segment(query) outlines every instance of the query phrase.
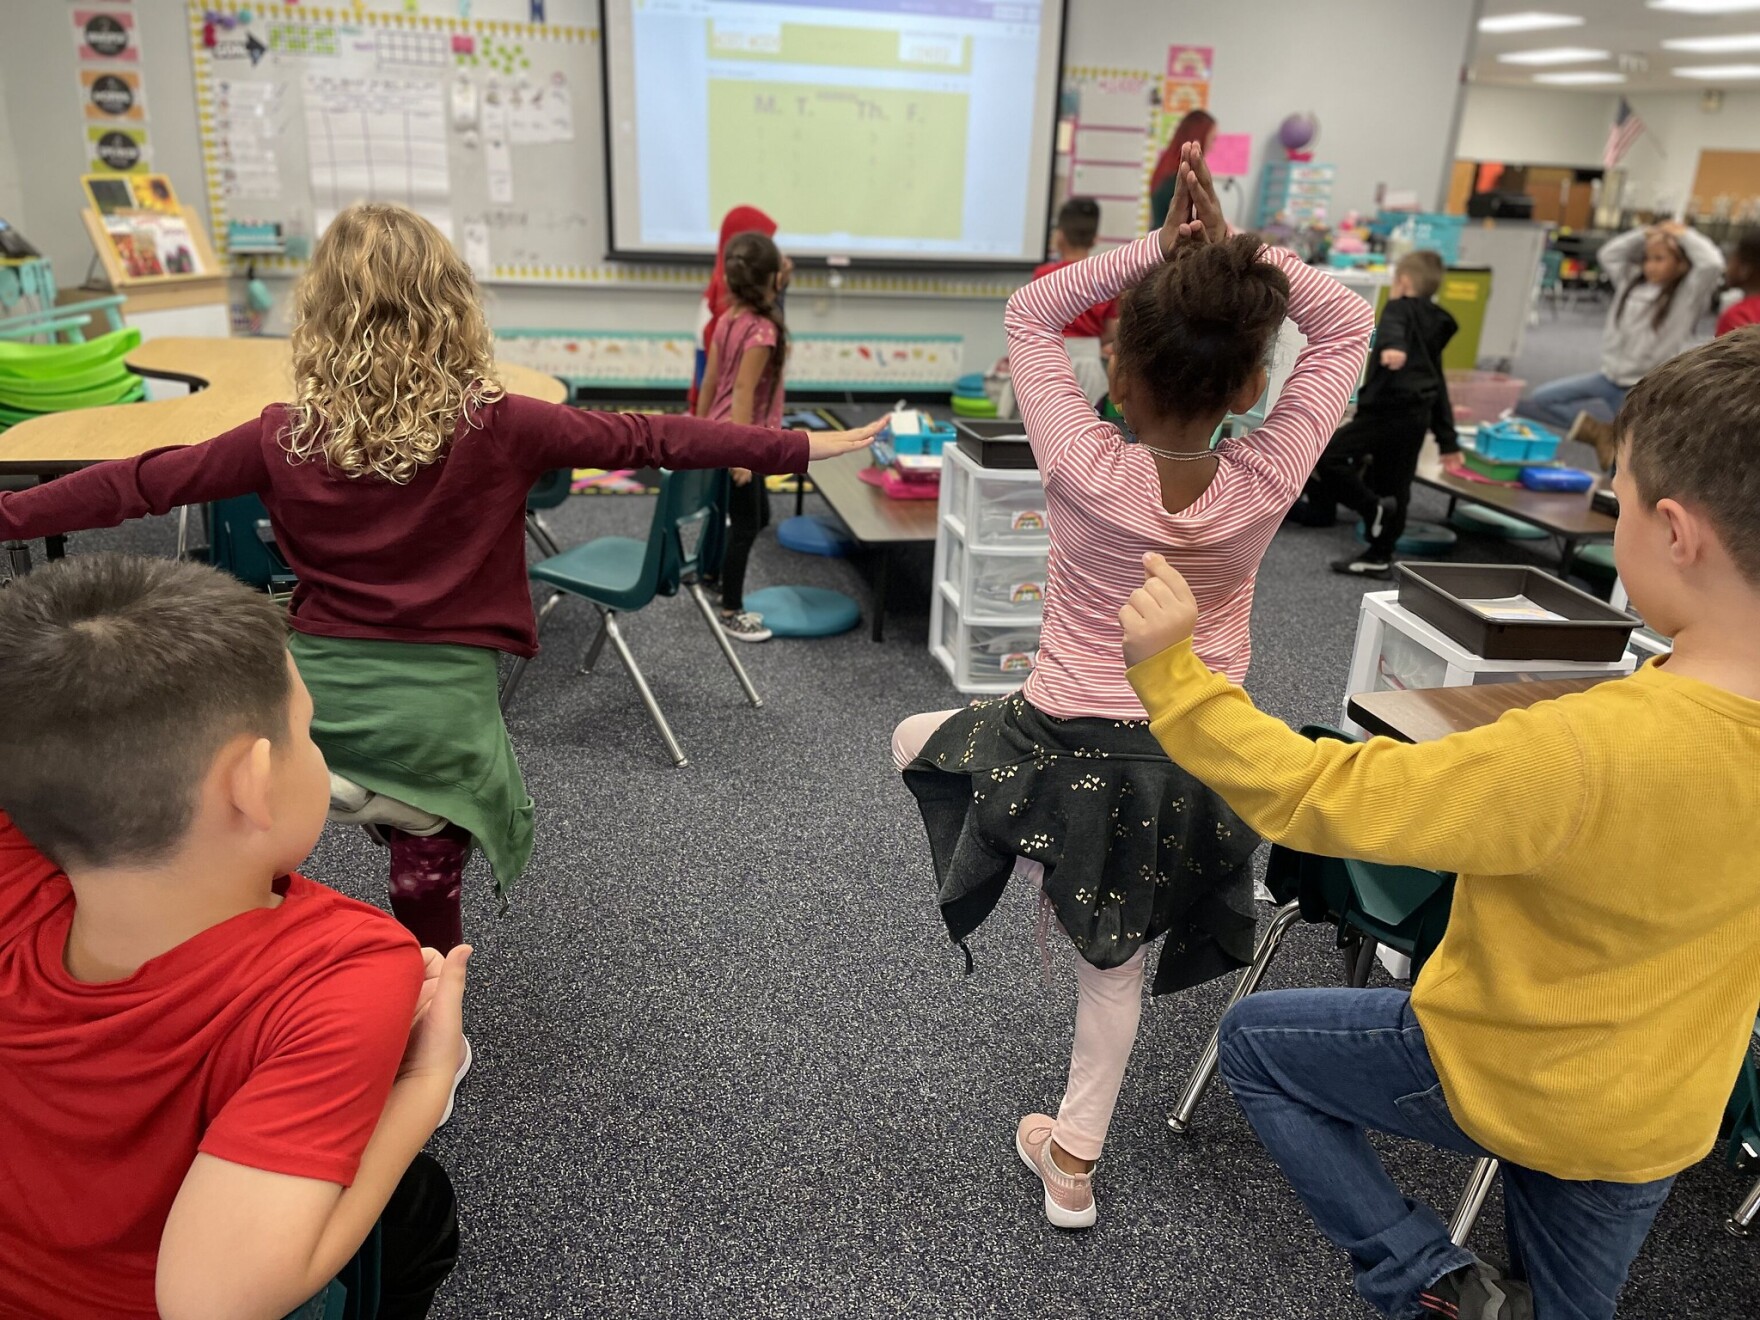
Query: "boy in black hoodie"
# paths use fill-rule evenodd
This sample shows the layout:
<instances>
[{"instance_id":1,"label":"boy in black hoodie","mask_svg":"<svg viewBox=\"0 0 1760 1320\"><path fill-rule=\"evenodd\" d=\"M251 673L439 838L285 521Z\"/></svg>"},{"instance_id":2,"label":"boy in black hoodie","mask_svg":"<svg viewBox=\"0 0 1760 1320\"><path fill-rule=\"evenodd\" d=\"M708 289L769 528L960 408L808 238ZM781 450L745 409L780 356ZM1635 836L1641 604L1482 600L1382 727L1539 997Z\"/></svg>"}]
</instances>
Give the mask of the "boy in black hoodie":
<instances>
[{"instance_id":1,"label":"boy in black hoodie","mask_svg":"<svg viewBox=\"0 0 1760 1320\"><path fill-rule=\"evenodd\" d=\"M1443 351L1459 327L1452 315L1433 301L1446 271L1441 257L1434 251L1414 251L1397 263L1388 301L1380 319L1354 419L1335 434L1308 484L1306 508L1293 516L1310 525L1331 525L1341 503L1362 517L1369 544L1359 556L1333 561L1334 572L1383 578L1391 574L1394 547L1404 529L1412 482L1425 437L1432 429L1444 454L1459 448L1442 363Z\"/></svg>"}]
</instances>

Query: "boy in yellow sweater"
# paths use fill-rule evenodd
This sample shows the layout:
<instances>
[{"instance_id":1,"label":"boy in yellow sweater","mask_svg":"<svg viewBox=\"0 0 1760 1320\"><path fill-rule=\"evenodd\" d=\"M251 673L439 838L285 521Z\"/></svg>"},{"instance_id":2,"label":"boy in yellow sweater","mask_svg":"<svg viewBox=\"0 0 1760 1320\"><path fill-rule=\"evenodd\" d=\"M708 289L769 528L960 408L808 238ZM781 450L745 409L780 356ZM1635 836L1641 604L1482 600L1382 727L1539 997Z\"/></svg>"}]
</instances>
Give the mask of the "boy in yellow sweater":
<instances>
[{"instance_id":1,"label":"boy in yellow sweater","mask_svg":"<svg viewBox=\"0 0 1760 1320\"><path fill-rule=\"evenodd\" d=\"M1262 836L1305 851L1459 872L1450 926L1412 991L1320 989L1258 994L1239 1003L1222 1022L1221 1074L1323 1232L1350 1255L1359 1292L1385 1316L1605 1320L1675 1175L1711 1150L1760 1005L1760 490L1760 328L1719 339L1660 366L1631 391L1621 410L1616 559L1635 608L1676 643L1671 657L1584 693L1507 714L1493 725L1426 744L1311 742L1254 708L1245 693L1195 659L1189 640L1197 609L1183 579L1156 555L1121 618L1129 676L1168 755L1214 789ZM1365 1128L1502 1160L1512 1268L1507 1280L1450 1241L1437 1215L1400 1193L1378 1161Z\"/></svg>"}]
</instances>

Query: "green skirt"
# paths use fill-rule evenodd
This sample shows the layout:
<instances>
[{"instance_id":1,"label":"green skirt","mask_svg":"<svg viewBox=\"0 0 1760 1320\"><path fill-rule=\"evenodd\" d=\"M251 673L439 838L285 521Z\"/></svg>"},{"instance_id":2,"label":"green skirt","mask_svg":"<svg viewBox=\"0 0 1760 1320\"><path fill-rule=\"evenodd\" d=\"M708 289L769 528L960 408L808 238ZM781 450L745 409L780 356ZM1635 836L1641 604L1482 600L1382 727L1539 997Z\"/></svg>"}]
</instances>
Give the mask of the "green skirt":
<instances>
[{"instance_id":1,"label":"green skirt","mask_svg":"<svg viewBox=\"0 0 1760 1320\"><path fill-rule=\"evenodd\" d=\"M488 860L502 901L529 861L533 843L533 803L526 790L498 704L497 652L480 647L321 637L292 632L289 649L314 702L312 735L333 771L371 791L384 794L441 817L469 831Z\"/></svg>"}]
</instances>

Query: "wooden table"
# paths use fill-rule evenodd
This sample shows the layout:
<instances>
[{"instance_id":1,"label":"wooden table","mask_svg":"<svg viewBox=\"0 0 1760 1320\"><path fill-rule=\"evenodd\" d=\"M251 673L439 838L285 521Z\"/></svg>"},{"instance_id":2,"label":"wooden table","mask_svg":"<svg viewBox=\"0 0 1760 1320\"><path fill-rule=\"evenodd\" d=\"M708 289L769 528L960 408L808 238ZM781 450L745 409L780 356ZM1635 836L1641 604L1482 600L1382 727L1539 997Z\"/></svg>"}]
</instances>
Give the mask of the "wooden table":
<instances>
[{"instance_id":1,"label":"wooden table","mask_svg":"<svg viewBox=\"0 0 1760 1320\"><path fill-rule=\"evenodd\" d=\"M127 356L126 365L139 375L189 384L192 393L185 397L61 412L20 423L0 434L0 473L49 478L106 460L131 458L161 446L200 443L256 417L270 404L293 397L289 340L265 338L212 339L168 337L147 341ZM507 390L552 402L563 402L567 390L557 378L512 364L497 369Z\"/></svg>"},{"instance_id":2,"label":"wooden table","mask_svg":"<svg viewBox=\"0 0 1760 1320\"><path fill-rule=\"evenodd\" d=\"M882 640L892 558L900 546L935 542L937 534L938 500L894 500L860 479L859 473L872 463L870 452L862 450L811 464L808 472L815 487L858 542L877 551L877 561L870 637L876 642Z\"/></svg>"},{"instance_id":3,"label":"wooden table","mask_svg":"<svg viewBox=\"0 0 1760 1320\"><path fill-rule=\"evenodd\" d=\"M192 393L182 397L61 412L20 423L0 433L0 475L21 475L45 480L101 462L131 458L162 446L200 443L257 417L268 405L293 398L289 340L269 338L196 338L166 337L144 342L126 357L126 366L139 375L185 383ZM568 391L558 379L523 367L499 366L498 376L510 392L562 403ZM59 558L65 549L63 536L46 538L47 557ZM29 555L21 542L7 550L17 572Z\"/></svg>"},{"instance_id":4,"label":"wooden table","mask_svg":"<svg viewBox=\"0 0 1760 1320\"><path fill-rule=\"evenodd\" d=\"M1601 682L1618 679L1591 678L1529 682L1516 682L1367 693L1351 697L1346 706L1350 718L1369 732L1408 742L1427 741L1490 724L1506 712L1587 690Z\"/></svg>"},{"instance_id":5,"label":"wooden table","mask_svg":"<svg viewBox=\"0 0 1760 1320\"><path fill-rule=\"evenodd\" d=\"M1414 480L1448 495L1451 516L1458 501L1464 500L1486 506L1545 531L1558 541L1564 566L1568 567L1580 541L1611 538L1617 520L1590 507L1593 491L1574 493L1545 493L1476 482L1453 474L1444 469L1433 439L1425 444Z\"/></svg>"}]
</instances>

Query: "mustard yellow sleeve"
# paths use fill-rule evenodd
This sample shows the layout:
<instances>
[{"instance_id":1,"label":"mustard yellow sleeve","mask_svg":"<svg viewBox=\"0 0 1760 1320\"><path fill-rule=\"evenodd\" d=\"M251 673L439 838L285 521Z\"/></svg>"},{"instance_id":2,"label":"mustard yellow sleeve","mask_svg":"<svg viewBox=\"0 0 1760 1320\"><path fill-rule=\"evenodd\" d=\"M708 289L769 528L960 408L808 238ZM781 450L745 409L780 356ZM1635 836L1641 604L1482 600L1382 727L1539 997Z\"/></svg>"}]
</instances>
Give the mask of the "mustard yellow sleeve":
<instances>
[{"instance_id":1,"label":"mustard yellow sleeve","mask_svg":"<svg viewBox=\"0 0 1760 1320\"><path fill-rule=\"evenodd\" d=\"M1432 742L1410 745L1381 737L1362 744L1310 740L1254 707L1245 691L1210 670L1195 656L1188 641L1130 668L1128 676L1150 717L1152 731L1170 758L1218 792L1263 837L1315 854L1493 875L1524 874L1541 868L1571 841L1587 811L1582 752L1574 732L1554 702L1507 714L1492 725Z\"/></svg>"}]
</instances>

